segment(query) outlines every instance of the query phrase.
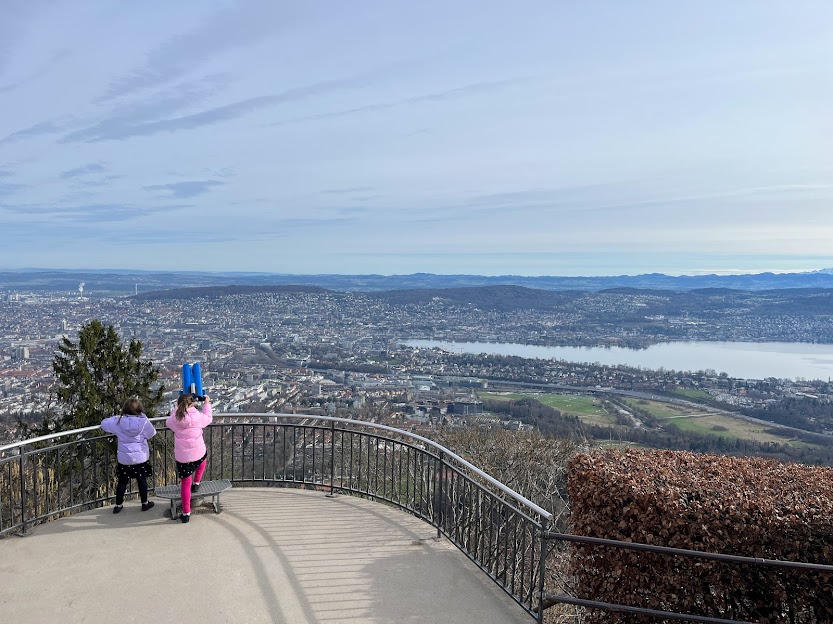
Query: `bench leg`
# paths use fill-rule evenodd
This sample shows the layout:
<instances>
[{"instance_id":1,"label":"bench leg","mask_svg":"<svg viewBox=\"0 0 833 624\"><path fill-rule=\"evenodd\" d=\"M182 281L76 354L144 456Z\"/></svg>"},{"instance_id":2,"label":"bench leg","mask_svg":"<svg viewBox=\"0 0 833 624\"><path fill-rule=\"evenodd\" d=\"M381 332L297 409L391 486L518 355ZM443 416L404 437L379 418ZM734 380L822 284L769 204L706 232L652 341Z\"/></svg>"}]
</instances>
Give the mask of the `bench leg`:
<instances>
[{"instance_id":1,"label":"bench leg","mask_svg":"<svg viewBox=\"0 0 833 624\"><path fill-rule=\"evenodd\" d=\"M171 518L175 520L178 517L176 511L176 503L175 499L171 499L170 505L171 507Z\"/></svg>"},{"instance_id":2,"label":"bench leg","mask_svg":"<svg viewBox=\"0 0 833 624\"><path fill-rule=\"evenodd\" d=\"M214 506L215 513L219 514L221 510L220 505L220 497L219 493L212 497L213 506Z\"/></svg>"}]
</instances>

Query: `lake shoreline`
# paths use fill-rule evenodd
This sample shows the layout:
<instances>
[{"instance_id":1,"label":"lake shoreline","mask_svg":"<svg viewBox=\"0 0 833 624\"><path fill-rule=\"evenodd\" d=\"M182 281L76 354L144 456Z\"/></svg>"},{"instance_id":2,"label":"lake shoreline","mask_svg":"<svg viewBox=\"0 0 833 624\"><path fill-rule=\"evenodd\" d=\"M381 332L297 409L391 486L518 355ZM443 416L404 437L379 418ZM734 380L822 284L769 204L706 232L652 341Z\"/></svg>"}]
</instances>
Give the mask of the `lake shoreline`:
<instances>
[{"instance_id":1,"label":"lake shoreline","mask_svg":"<svg viewBox=\"0 0 833 624\"><path fill-rule=\"evenodd\" d=\"M583 347L571 346L558 347L496 342L464 342L418 339L401 341L406 346L422 348L440 348L451 353L465 353L513 356L537 359L552 359L575 363L584 363L652 370L672 370L682 372L709 371L724 372L735 379L807 379L830 380L833 376L833 345L815 343L787 342L672 341L659 343L643 348L612 346Z\"/></svg>"}]
</instances>

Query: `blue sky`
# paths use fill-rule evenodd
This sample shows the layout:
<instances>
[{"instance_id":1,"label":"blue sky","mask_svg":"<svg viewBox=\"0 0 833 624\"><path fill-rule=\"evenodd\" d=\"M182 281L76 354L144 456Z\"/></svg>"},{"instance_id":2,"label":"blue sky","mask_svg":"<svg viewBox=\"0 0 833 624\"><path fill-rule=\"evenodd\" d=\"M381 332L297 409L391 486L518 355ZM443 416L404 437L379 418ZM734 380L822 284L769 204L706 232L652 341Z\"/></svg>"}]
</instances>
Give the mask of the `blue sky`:
<instances>
[{"instance_id":1,"label":"blue sky","mask_svg":"<svg viewBox=\"0 0 833 624\"><path fill-rule=\"evenodd\" d=\"M582 275L812 270L833 265L833 2L752 0L731 2L564 1L351 2L4 0L0 32L0 268L106 268L304 273L453 273L541 275Z\"/></svg>"}]
</instances>

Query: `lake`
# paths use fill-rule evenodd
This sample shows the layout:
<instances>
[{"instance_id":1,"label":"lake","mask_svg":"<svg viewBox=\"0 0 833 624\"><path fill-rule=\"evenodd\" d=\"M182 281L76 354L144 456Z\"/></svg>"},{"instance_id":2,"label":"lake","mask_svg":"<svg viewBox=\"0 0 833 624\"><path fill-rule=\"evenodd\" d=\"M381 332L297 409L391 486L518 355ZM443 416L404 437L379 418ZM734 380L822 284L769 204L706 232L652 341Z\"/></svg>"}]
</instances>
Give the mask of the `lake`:
<instances>
[{"instance_id":1,"label":"lake","mask_svg":"<svg viewBox=\"0 0 833 624\"><path fill-rule=\"evenodd\" d=\"M438 347L449 352L483 353L545 359L557 359L573 362L599 363L606 365L622 365L652 369L671 369L679 371L692 371L712 369L718 372L725 372L731 377L749 379L764 379L770 377L795 379L799 378L828 380L833 377L833 345L821 344L774 342L755 343L751 342L711 342L699 341L660 343L644 349L635 349L619 347L554 347L505 343L467 342L451 342L428 340L407 340L403 344L423 348Z\"/></svg>"}]
</instances>

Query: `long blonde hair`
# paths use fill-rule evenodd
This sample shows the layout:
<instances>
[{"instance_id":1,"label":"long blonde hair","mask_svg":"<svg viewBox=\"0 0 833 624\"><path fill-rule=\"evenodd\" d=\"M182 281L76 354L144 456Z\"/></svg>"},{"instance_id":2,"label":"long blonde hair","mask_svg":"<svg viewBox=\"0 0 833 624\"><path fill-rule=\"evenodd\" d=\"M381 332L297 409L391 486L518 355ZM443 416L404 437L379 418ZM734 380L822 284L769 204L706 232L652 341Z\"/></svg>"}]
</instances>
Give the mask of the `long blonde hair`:
<instances>
[{"instance_id":1,"label":"long blonde hair","mask_svg":"<svg viewBox=\"0 0 833 624\"><path fill-rule=\"evenodd\" d=\"M181 421L185 416L189 407L194 403L193 397L189 392L184 394L180 395L177 401L176 418Z\"/></svg>"}]
</instances>

